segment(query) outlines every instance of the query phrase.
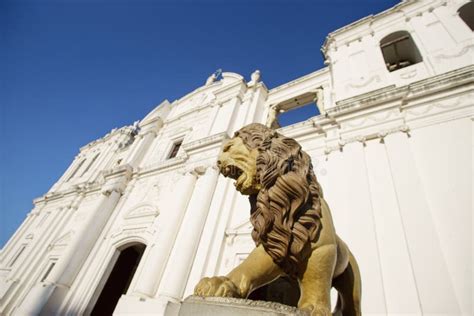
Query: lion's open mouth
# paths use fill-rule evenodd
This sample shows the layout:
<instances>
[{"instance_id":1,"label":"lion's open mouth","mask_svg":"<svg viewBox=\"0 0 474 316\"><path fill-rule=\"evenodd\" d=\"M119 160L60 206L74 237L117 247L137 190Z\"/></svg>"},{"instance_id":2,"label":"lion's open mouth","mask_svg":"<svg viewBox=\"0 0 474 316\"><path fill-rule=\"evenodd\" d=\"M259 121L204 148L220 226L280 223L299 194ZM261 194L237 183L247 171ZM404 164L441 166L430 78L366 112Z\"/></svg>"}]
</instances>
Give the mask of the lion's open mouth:
<instances>
[{"instance_id":1,"label":"lion's open mouth","mask_svg":"<svg viewBox=\"0 0 474 316\"><path fill-rule=\"evenodd\" d=\"M243 185L247 179L247 176L245 172L239 167L235 165L228 165L226 166L221 168L221 173L226 177L232 178L233 179L237 181L234 184L236 188L240 191L241 190Z\"/></svg>"},{"instance_id":2,"label":"lion's open mouth","mask_svg":"<svg viewBox=\"0 0 474 316\"><path fill-rule=\"evenodd\" d=\"M238 167L234 165L228 165L223 168L221 168L221 172L225 177L229 177L235 180L236 180L243 174L243 170Z\"/></svg>"}]
</instances>

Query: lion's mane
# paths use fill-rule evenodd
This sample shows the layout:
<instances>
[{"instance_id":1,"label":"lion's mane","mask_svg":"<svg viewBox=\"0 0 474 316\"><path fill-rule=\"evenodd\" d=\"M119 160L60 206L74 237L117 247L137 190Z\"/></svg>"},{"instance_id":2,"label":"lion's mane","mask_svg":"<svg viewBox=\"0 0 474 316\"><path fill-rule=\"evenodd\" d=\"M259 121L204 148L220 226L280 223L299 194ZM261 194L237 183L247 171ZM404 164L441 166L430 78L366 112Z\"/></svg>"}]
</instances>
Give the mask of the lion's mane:
<instances>
[{"instance_id":1,"label":"lion's mane","mask_svg":"<svg viewBox=\"0 0 474 316\"><path fill-rule=\"evenodd\" d=\"M295 275L301 264L306 262L311 251L311 242L316 240L321 228L321 203L322 193L313 171L310 157L294 139L286 137L261 124L249 124L234 134L241 138L246 146L251 150L258 149L256 181L262 186L258 194L250 195L251 213L251 222L253 226L252 237L257 245L262 244L265 250L282 269L290 275Z\"/></svg>"}]
</instances>

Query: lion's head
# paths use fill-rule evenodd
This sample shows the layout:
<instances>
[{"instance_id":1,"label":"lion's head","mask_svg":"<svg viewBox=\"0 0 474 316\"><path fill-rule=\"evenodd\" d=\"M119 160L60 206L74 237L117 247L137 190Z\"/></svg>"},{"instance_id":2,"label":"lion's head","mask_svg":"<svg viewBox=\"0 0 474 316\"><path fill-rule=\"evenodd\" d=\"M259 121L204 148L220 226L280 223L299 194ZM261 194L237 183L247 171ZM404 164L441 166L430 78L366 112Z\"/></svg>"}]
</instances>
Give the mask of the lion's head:
<instances>
[{"instance_id":1,"label":"lion's head","mask_svg":"<svg viewBox=\"0 0 474 316\"><path fill-rule=\"evenodd\" d=\"M254 228L252 236L257 245L262 244L266 251L283 270L291 275L295 274L301 264L305 262L311 251L311 242L315 241L320 230L321 202L322 193L313 171L310 156L305 153L294 139L283 136L261 124L250 124L237 131L232 139L224 145L223 150L217 162L222 175L236 179L235 186L242 194L249 195L251 207L251 222Z\"/></svg>"}]
</instances>

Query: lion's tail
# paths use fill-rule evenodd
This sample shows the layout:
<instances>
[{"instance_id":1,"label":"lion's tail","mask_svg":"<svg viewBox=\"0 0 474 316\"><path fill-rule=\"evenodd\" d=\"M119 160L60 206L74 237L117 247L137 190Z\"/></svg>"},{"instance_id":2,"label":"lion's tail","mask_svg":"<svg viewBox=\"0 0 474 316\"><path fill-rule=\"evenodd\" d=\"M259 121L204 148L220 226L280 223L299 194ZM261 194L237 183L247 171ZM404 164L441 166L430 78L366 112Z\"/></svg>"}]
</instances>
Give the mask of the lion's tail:
<instances>
[{"instance_id":1,"label":"lion's tail","mask_svg":"<svg viewBox=\"0 0 474 316\"><path fill-rule=\"evenodd\" d=\"M333 315L354 316L361 316L361 280L359 268L354 256L349 250L349 263L343 273L333 280L333 285L338 292L338 298L337 303Z\"/></svg>"}]
</instances>

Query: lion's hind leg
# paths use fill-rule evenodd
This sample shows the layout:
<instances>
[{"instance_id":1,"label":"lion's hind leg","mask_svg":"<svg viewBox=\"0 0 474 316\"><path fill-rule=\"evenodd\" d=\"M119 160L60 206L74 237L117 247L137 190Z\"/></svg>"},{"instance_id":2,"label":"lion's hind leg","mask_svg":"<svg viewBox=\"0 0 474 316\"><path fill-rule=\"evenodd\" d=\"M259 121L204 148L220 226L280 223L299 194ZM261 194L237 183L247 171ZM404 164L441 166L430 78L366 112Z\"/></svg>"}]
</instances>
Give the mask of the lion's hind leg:
<instances>
[{"instance_id":1,"label":"lion's hind leg","mask_svg":"<svg viewBox=\"0 0 474 316\"><path fill-rule=\"evenodd\" d=\"M338 292L338 299L334 314L334 315L353 316L357 316L361 315L361 280L358 265L353 255L349 251L349 263L344 272L333 280L333 285Z\"/></svg>"}]
</instances>

